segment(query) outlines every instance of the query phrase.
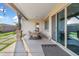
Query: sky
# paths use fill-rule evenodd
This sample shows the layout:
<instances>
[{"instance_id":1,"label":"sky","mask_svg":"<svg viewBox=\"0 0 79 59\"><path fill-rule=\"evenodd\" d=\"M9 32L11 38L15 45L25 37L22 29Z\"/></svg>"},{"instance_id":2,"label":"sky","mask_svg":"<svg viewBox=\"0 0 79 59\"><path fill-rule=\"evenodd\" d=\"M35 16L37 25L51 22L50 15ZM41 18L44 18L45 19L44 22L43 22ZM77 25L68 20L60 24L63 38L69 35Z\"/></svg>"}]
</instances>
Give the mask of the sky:
<instances>
[{"instance_id":1,"label":"sky","mask_svg":"<svg viewBox=\"0 0 79 59\"><path fill-rule=\"evenodd\" d=\"M0 9L4 9L5 13L2 12L0 11L0 24L10 24L10 25L14 25L16 22L18 22L18 19L15 12L10 8L4 5L3 3L0 3ZM4 8L5 8L5 9Z\"/></svg>"}]
</instances>

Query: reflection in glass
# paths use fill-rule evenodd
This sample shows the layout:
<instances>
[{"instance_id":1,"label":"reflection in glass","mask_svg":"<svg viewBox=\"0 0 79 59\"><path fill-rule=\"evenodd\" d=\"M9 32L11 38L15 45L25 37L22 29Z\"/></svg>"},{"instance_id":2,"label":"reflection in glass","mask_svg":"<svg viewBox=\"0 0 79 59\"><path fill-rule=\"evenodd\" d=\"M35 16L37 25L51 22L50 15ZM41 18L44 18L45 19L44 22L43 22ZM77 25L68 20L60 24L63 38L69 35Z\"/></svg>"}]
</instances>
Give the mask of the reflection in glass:
<instances>
[{"instance_id":1,"label":"reflection in glass","mask_svg":"<svg viewBox=\"0 0 79 59\"><path fill-rule=\"evenodd\" d=\"M67 11L67 20L68 18L67 23L67 47L71 50L79 55L79 4L70 4L72 5L68 6Z\"/></svg>"}]
</instances>

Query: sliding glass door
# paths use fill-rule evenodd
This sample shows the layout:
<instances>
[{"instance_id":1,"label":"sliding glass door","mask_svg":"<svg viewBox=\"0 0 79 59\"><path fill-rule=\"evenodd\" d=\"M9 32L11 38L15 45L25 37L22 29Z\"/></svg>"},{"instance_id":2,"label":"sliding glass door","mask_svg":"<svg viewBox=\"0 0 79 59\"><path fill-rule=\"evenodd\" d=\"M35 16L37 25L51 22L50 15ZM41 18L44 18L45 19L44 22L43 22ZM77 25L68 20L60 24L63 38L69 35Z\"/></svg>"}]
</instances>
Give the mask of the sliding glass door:
<instances>
[{"instance_id":1,"label":"sliding glass door","mask_svg":"<svg viewBox=\"0 0 79 59\"><path fill-rule=\"evenodd\" d=\"M63 18L65 18L64 14L64 10L60 11L57 15L57 42L58 42L63 45L64 45L64 40L65 42L64 35L64 27L65 19Z\"/></svg>"}]
</instances>

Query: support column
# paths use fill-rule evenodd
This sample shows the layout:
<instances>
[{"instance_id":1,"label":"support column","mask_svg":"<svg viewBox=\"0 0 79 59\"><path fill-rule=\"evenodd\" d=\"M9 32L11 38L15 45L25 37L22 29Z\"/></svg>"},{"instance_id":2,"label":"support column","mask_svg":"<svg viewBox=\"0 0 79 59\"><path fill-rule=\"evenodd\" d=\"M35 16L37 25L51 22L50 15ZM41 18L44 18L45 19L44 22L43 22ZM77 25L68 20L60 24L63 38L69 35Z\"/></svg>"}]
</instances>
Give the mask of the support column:
<instances>
[{"instance_id":1,"label":"support column","mask_svg":"<svg viewBox=\"0 0 79 59\"><path fill-rule=\"evenodd\" d=\"M18 26L18 32L20 32L16 34L20 35L20 40L22 36L21 26L21 22L22 16L20 13L17 13L18 19L18 23L17 28ZM17 31L17 30L16 29L16 31Z\"/></svg>"},{"instance_id":2,"label":"support column","mask_svg":"<svg viewBox=\"0 0 79 59\"><path fill-rule=\"evenodd\" d=\"M17 39L16 43L14 56L27 56L28 54L28 53L25 48L24 43L22 39L22 35L21 26L21 22L22 18L21 14L18 13L17 15L18 17L18 23L16 31Z\"/></svg>"},{"instance_id":3,"label":"support column","mask_svg":"<svg viewBox=\"0 0 79 59\"><path fill-rule=\"evenodd\" d=\"M18 23L20 30L21 28L21 15L18 15Z\"/></svg>"},{"instance_id":4,"label":"support column","mask_svg":"<svg viewBox=\"0 0 79 59\"><path fill-rule=\"evenodd\" d=\"M52 19L53 18L49 17L49 39L52 39Z\"/></svg>"}]
</instances>

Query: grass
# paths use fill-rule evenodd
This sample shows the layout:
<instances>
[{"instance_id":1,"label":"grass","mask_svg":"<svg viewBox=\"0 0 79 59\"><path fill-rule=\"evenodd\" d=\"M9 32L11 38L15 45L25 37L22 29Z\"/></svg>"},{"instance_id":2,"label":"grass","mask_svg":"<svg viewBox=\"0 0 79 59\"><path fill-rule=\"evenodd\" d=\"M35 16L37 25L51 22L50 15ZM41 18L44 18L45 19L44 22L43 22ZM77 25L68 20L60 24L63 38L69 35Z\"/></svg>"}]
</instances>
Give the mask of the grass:
<instances>
[{"instance_id":1,"label":"grass","mask_svg":"<svg viewBox=\"0 0 79 59\"><path fill-rule=\"evenodd\" d=\"M0 43L0 47L1 45L0 51L4 50L6 48L15 42L16 42L16 39L12 38L6 38L10 35L15 35L17 33L13 32L8 32L4 33L0 32L0 40L4 39L3 38L7 39L1 42Z\"/></svg>"},{"instance_id":2,"label":"grass","mask_svg":"<svg viewBox=\"0 0 79 59\"><path fill-rule=\"evenodd\" d=\"M2 48L0 50L1 51L8 47L9 46L15 42L13 42L11 43L6 45Z\"/></svg>"},{"instance_id":3,"label":"grass","mask_svg":"<svg viewBox=\"0 0 79 59\"><path fill-rule=\"evenodd\" d=\"M0 33L0 36L6 36L12 34L17 34L14 32L7 32L5 33Z\"/></svg>"},{"instance_id":4,"label":"grass","mask_svg":"<svg viewBox=\"0 0 79 59\"><path fill-rule=\"evenodd\" d=\"M15 40L12 38L10 38L1 42L0 43L1 44L5 44L6 42L6 44L11 42ZM12 41L12 39L13 39L13 40Z\"/></svg>"},{"instance_id":5,"label":"grass","mask_svg":"<svg viewBox=\"0 0 79 59\"><path fill-rule=\"evenodd\" d=\"M17 33L13 32L11 32L1 33L0 31L0 39L2 39L6 37L11 34L13 35Z\"/></svg>"},{"instance_id":6,"label":"grass","mask_svg":"<svg viewBox=\"0 0 79 59\"><path fill-rule=\"evenodd\" d=\"M16 40L12 38L9 39L5 41L0 43L0 45L6 45L1 48L0 47L0 51L4 50L6 48L15 42L16 42Z\"/></svg>"}]
</instances>

